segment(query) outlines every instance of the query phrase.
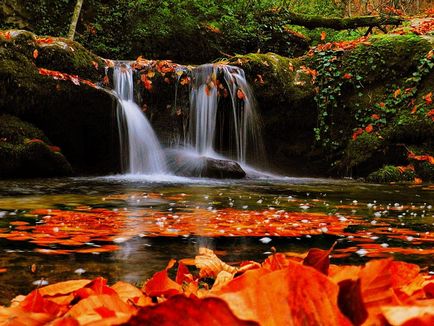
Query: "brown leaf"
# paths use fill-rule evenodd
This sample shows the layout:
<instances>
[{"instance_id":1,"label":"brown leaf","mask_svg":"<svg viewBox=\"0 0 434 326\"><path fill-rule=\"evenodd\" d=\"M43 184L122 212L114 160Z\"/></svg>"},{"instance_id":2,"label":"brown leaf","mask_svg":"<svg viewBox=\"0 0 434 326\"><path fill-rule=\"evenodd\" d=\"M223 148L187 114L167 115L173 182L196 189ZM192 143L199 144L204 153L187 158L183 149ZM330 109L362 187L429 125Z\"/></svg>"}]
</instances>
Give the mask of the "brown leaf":
<instances>
[{"instance_id":1,"label":"brown leaf","mask_svg":"<svg viewBox=\"0 0 434 326\"><path fill-rule=\"evenodd\" d=\"M349 318L354 325L361 325L368 317L368 313L365 307L362 296L360 278L356 281L352 280L345 280L339 283L338 305L340 309L345 316Z\"/></svg>"},{"instance_id":2,"label":"brown leaf","mask_svg":"<svg viewBox=\"0 0 434 326\"><path fill-rule=\"evenodd\" d=\"M336 246L336 241L329 250L323 250L315 248L309 250L307 257L303 260L303 265L310 266L314 268L319 271L325 275L328 275L328 271L330 263L330 261L329 257L334 248L335 244Z\"/></svg>"}]
</instances>

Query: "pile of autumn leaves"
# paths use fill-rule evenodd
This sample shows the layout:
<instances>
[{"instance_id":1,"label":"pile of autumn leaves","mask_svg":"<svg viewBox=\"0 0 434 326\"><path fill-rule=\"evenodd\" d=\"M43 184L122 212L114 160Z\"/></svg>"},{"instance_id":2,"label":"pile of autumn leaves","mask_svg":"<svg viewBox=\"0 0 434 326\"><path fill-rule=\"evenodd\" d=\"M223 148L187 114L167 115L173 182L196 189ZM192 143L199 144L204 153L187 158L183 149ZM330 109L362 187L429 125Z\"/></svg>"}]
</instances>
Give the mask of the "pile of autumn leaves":
<instances>
[{"instance_id":1,"label":"pile of autumn leaves","mask_svg":"<svg viewBox=\"0 0 434 326\"><path fill-rule=\"evenodd\" d=\"M245 262L236 268L223 262L209 249L201 248L197 257L178 261L175 281L169 277L168 272L177 262L171 261L165 270L156 273L140 289L123 281L108 287L104 278L65 281L37 289L26 296L19 296L13 300L10 307L0 307L0 325L6 325L174 325L363 325L434 325L434 277L422 274L418 266L389 259L372 261L363 266L337 266L328 264L331 250L312 249L303 257L277 253L268 257L263 263Z\"/></svg>"}]
</instances>

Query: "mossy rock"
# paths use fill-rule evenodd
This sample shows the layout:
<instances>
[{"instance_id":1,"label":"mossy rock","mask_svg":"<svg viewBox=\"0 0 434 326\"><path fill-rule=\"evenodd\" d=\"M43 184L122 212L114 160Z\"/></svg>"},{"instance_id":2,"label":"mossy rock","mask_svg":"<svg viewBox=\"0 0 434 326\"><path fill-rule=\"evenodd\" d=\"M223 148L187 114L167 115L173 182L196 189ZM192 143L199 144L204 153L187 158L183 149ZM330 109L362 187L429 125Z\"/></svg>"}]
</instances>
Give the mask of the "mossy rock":
<instances>
[{"instance_id":1,"label":"mossy rock","mask_svg":"<svg viewBox=\"0 0 434 326\"><path fill-rule=\"evenodd\" d=\"M414 180L416 176L415 172L411 170L407 170L403 172L396 166L386 165L380 169L368 175L367 180L368 182L379 183L403 182L409 182Z\"/></svg>"},{"instance_id":2,"label":"mossy rock","mask_svg":"<svg viewBox=\"0 0 434 326\"><path fill-rule=\"evenodd\" d=\"M77 42L63 38L55 37L38 37L30 32L22 30L10 30L1 32L10 34L9 40L3 37L0 38L0 47L9 49L24 55L27 60L38 67L70 74L96 82L101 81L105 73L104 68L105 64L102 58L101 58L85 48Z\"/></svg>"},{"instance_id":3,"label":"mossy rock","mask_svg":"<svg viewBox=\"0 0 434 326\"><path fill-rule=\"evenodd\" d=\"M92 87L85 84L76 85L69 80L56 80L52 77L40 75L32 54L34 47L28 48L23 46L32 40L32 34L23 34L22 46L17 45L17 37L3 42L0 47L0 78L2 85L0 89L0 113L6 113L11 114L31 123L41 130L57 145L61 147L63 152L73 166L76 172L90 174L94 174L118 172L120 168L119 155L119 140L115 117L116 113L117 101L113 94L102 89ZM97 70L90 64L92 72Z\"/></svg>"},{"instance_id":4,"label":"mossy rock","mask_svg":"<svg viewBox=\"0 0 434 326\"><path fill-rule=\"evenodd\" d=\"M40 67L44 67L51 70L60 71L70 74L77 75L82 78L89 79L93 81L98 81L102 79L104 72L105 63L102 59L83 47L81 44L66 39L56 38L54 42L50 44L39 44L38 49L39 54L36 59L36 65Z\"/></svg>"},{"instance_id":5,"label":"mossy rock","mask_svg":"<svg viewBox=\"0 0 434 326\"><path fill-rule=\"evenodd\" d=\"M59 152L53 151L54 147L50 147L47 138L42 131L30 124L10 115L0 115L0 177L34 177L57 176L66 176L72 174L72 168L64 156Z\"/></svg>"},{"instance_id":6,"label":"mossy rock","mask_svg":"<svg viewBox=\"0 0 434 326\"><path fill-rule=\"evenodd\" d=\"M405 35L385 34L387 35L377 35L370 37L369 41L372 45L359 45L353 50L348 52L344 55L343 62L344 71L350 73L354 76L361 76L363 80L363 84L376 83L382 80L386 80L388 82L392 82L408 75L418 64L420 59L424 57L433 46L425 39L419 36L411 34Z\"/></svg>"},{"instance_id":7,"label":"mossy rock","mask_svg":"<svg viewBox=\"0 0 434 326\"><path fill-rule=\"evenodd\" d=\"M258 97L263 97L272 98L275 100L283 102L288 101L296 101L303 100L313 95L314 90L311 77L304 73L300 68L304 63L303 58L290 58L281 56L274 53L267 53L265 54L255 53L243 55L237 55L229 60L229 64L236 65L244 69L249 80L253 86Z\"/></svg>"},{"instance_id":8,"label":"mossy rock","mask_svg":"<svg viewBox=\"0 0 434 326\"><path fill-rule=\"evenodd\" d=\"M384 141L375 134L370 134L365 132L355 139L349 142L345 152L346 158L345 166L349 169L351 169L367 161L377 154L382 149L384 145Z\"/></svg>"},{"instance_id":9,"label":"mossy rock","mask_svg":"<svg viewBox=\"0 0 434 326\"><path fill-rule=\"evenodd\" d=\"M412 114L409 110L400 111L395 118L382 133L383 137L387 139L390 142L412 144L422 144L433 139L434 139L434 121L427 116L425 112L420 112Z\"/></svg>"}]
</instances>

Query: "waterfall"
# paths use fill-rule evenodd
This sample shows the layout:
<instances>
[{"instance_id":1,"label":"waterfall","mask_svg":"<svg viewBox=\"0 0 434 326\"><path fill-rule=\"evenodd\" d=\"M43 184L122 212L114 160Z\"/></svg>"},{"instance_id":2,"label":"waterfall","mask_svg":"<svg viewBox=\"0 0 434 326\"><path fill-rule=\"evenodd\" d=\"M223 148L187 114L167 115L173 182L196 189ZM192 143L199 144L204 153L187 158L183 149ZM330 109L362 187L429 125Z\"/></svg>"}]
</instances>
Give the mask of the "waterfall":
<instances>
[{"instance_id":1,"label":"waterfall","mask_svg":"<svg viewBox=\"0 0 434 326\"><path fill-rule=\"evenodd\" d=\"M133 72L131 67L128 63L122 62L118 62L115 66L113 75L114 87L119 99L117 114L119 128L121 149L121 156L124 172L134 174L164 174L167 170L164 155L156 135L149 122L138 106L134 101Z\"/></svg>"},{"instance_id":2,"label":"waterfall","mask_svg":"<svg viewBox=\"0 0 434 326\"><path fill-rule=\"evenodd\" d=\"M189 126L187 141L187 145L194 148L199 155L215 157L221 155L234 159L243 164L247 163L248 159L256 162L264 158L262 140L260 136L259 124L255 111L253 93L246 80L244 72L241 68L227 65L215 64L207 64L198 67L192 71L192 86L190 96L190 103Z\"/></svg>"}]
</instances>

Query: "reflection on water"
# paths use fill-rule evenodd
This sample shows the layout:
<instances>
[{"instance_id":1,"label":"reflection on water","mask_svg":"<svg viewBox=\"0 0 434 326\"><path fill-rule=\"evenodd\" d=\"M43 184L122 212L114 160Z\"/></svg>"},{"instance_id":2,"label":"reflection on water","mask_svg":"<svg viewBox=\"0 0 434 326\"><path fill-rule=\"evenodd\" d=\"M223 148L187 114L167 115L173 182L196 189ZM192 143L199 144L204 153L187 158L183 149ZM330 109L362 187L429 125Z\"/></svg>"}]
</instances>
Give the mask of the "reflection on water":
<instances>
[{"instance_id":1,"label":"reflection on water","mask_svg":"<svg viewBox=\"0 0 434 326\"><path fill-rule=\"evenodd\" d=\"M312 247L326 248L338 240L333 255L333 263L360 263L370 259L389 256L416 263L433 271L434 215L434 187L425 185L415 186L386 186L362 184L351 181L295 178L234 181L178 178L165 179L130 176L104 178L82 178L43 180L0 181L0 255L1 303L5 303L19 293L26 293L34 287L33 282L42 278L51 283L66 279L83 277L90 278L101 275L112 281L121 279L140 284L154 272L162 269L170 258L194 257L199 246L205 245L214 249L228 262L238 262L242 260L262 260L274 249L283 252L303 252ZM31 272L33 263L37 272Z\"/></svg>"}]
</instances>

